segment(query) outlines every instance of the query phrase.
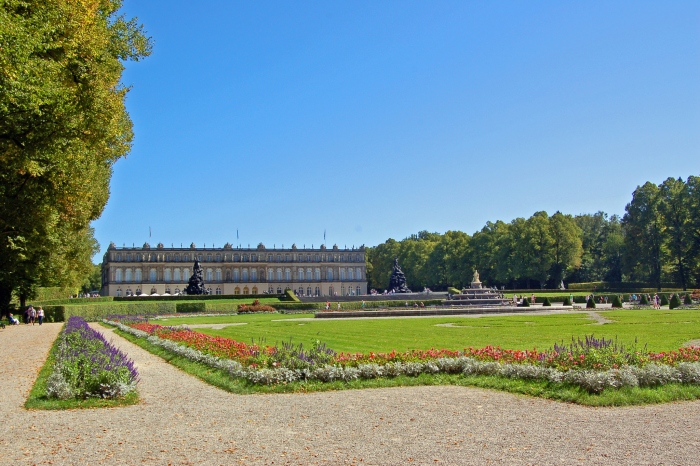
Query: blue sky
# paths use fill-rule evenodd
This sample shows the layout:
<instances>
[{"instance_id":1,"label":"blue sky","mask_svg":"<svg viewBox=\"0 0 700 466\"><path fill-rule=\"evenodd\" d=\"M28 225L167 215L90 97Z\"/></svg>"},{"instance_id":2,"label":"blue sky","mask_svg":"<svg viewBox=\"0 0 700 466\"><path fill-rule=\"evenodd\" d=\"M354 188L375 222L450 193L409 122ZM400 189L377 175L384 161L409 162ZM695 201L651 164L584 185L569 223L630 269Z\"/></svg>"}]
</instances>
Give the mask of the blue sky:
<instances>
[{"instance_id":1,"label":"blue sky","mask_svg":"<svg viewBox=\"0 0 700 466\"><path fill-rule=\"evenodd\" d=\"M337 1L331 2L147 1L125 0L123 13L138 17L156 43L151 58L128 64L122 82L133 87L126 102L136 130L132 153L115 165L110 201L94 227L103 252L109 244L155 243L218 246L235 241L238 229L241 245L320 246L326 229L328 245L375 245L389 238L400 239L422 230L436 231L459 230L472 234L489 221L528 217L537 211L622 214L637 185L700 174L700 2L603 2Z\"/></svg>"}]
</instances>

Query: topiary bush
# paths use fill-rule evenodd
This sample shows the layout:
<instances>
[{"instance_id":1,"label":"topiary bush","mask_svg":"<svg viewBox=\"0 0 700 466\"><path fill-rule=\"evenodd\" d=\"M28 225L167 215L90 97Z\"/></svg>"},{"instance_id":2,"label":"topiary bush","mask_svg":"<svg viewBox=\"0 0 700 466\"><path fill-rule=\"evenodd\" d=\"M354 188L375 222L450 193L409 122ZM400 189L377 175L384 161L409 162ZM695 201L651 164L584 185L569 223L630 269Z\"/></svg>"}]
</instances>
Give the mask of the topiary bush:
<instances>
[{"instance_id":1,"label":"topiary bush","mask_svg":"<svg viewBox=\"0 0 700 466\"><path fill-rule=\"evenodd\" d=\"M595 300L593 296L591 296L588 301L586 305L586 308L596 308Z\"/></svg>"},{"instance_id":2,"label":"topiary bush","mask_svg":"<svg viewBox=\"0 0 700 466\"><path fill-rule=\"evenodd\" d=\"M649 300L646 294L642 294L640 300L640 305L649 305Z\"/></svg>"},{"instance_id":3,"label":"topiary bush","mask_svg":"<svg viewBox=\"0 0 700 466\"><path fill-rule=\"evenodd\" d=\"M661 294L660 297L660 305L663 306L669 305L669 303L668 298L666 294Z\"/></svg>"},{"instance_id":4,"label":"topiary bush","mask_svg":"<svg viewBox=\"0 0 700 466\"><path fill-rule=\"evenodd\" d=\"M548 297L545 297L543 302L542 306L550 306L552 305Z\"/></svg>"},{"instance_id":5,"label":"topiary bush","mask_svg":"<svg viewBox=\"0 0 700 466\"><path fill-rule=\"evenodd\" d=\"M564 298L563 304L564 306L568 306L572 305L570 298L568 296Z\"/></svg>"},{"instance_id":6,"label":"topiary bush","mask_svg":"<svg viewBox=\"0 0 700 466\"><path fill-rule=\"evenodd\" d=\"M615 295L613 298L612 303L612 308L622 308L622 301L619 295Z\"/></svg>"},{"instance_id":7,"label":"topiary bush","mask_svg":"<svg viewBox=\"0 0 700 466\"><path fill-rule=\"evenodd\" d=\"M681 306L681 302L680 298L676 292L671 299L669 303L669 309L673 309L677 308Z\"/></svg>"},{"instance_id":8,"label":"topiary bush","mask_svg":"<svg viewBox=\"0 0 700 466\"><path fill-rule=\"evenodd\" d=\"M691 296L687 293L686 293L684 297L683 303L686 305L692 305L693 303Z\"/></svg>"},{"instance_id":9,"label":"topiary bush","mask_svg":"<svg viewBox=\"0 0 700 466\"><path fill-rule=\"evenodd\" d=\"M530 303L528 298L523 298L523 300L521 306L522 307L530 307Z\"/></svg>"}]
</instances>

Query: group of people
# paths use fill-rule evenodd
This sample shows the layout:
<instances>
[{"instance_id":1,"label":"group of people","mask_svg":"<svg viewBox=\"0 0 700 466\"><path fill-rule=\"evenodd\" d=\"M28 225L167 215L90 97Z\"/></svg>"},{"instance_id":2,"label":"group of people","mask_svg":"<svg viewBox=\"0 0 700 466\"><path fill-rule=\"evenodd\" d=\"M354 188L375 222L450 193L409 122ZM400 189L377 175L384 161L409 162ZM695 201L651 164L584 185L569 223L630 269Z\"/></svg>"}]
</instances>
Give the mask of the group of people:
<instances>
[{"instance_id":1,"label":"group of people","mask_svg":"<svg viewBox=\"0 0 700 466\"><path fill-rule=\"evenodd\" d=\"M38 322L40 326L42 325L45 317L45 312L41 306L34 308L31 304L24 310L24 320L25 324L31 324L33 325ZM12 313L9 313L8 320L10 325L19 325L20 323L19 319L15 317Z\"/></svg>"}]
</instances>

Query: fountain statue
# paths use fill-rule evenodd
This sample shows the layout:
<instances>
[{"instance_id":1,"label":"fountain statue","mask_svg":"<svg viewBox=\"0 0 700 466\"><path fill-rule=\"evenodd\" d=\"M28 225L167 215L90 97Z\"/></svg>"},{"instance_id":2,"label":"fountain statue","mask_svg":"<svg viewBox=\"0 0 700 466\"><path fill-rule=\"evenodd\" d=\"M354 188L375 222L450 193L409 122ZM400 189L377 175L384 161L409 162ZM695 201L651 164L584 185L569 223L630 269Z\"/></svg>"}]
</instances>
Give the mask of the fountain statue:
<instances>
[{"instance_id":1,"label":"fountain statue","mask_svg":"<svg viewBox=\"0 0 700 466\"><path fill-rule=\"evenodd\" d=\"M189 283L185 291L187 295L202 295L209 294L205 287L203 276L203 271L197 259L195 261L193 269L193 273L189 280Z\"/></svg>"},{"instance_id":2,"label":"fountain statue","mask_svg":"<svg viewBox=\"0 0 700 466\"><path fill-rule=\"evenodd\" d=\"M398 293L409 293L412 291L406 287L406 280L405 276L400 267L398 263L398 258L395 258L394 264L390 280L388 291Z\"/></svg>"}]
</instances>

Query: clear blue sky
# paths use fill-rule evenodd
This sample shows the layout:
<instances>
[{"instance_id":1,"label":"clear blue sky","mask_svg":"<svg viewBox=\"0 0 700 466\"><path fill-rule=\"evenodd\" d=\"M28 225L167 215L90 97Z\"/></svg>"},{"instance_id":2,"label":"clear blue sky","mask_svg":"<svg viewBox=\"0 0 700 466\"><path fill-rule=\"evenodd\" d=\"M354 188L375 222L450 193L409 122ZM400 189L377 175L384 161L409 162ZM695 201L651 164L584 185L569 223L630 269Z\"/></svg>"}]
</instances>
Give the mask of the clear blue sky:
<instances>
[{"instance_id":1,"label":"clear blue sky","mask_svg":"<svg viewBox=\"0 0 700 466\"><path fill-rule=\"evenodd\" d=\"M122 81L132 87L127 103L136 134L131 154L116 164L108 206L94 226L103 252L109 244L175 243L222 246L227 241L249 245L319 246L327 229L327 245L375 245L389 238L401 239L420 230L476 232L488 221L528 217L538 210L575 214L597 212L622 214L635 187L647 181L658 183L669 177L700 175L700 2L586 1L489 2L477 1L289 1L125 1L123 13L138 17L156 43L151 58L127 65Z\"/></svg>"}]
</instances>

